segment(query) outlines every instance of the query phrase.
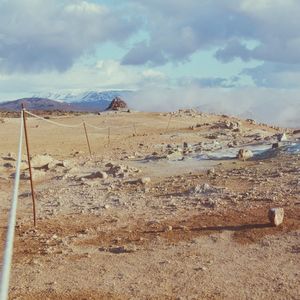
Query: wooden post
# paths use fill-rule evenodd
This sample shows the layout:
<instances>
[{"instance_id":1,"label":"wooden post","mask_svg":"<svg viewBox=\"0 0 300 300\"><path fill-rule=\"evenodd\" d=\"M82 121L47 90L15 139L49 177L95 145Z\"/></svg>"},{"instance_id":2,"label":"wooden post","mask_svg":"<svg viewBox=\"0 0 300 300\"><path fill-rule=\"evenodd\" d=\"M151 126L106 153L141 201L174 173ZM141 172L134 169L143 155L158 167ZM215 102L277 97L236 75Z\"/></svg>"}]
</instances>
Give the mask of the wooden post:
<instances>
[{"instance_id":1,"label":"wooden post","mask_svg":"<svg viewBox=\"0 0 300 300\"><path fill-rule=\"evenodd\" d=\"M169 119L168 122L167 126L166 131L168 131L170 123L172 116L172 114L171 114Z\"/></svg>"},{"instance_id":2,"label":"wooden post","mask_svg":"<svg viewBox=\"0 0 300 300\"><path fill-rule=\"evenodd\" d=\"M89 151L91 158L92 156L91 149L88 136L85 123L83 120L83 124L86 138Z\"/></svg>"},{"instance_id":3,"label":"wooden post","mask_svg":"<svg viewBox=\"0 0 300 300\"><path fill-rule=\"evenodd\" d=\"M133 124L134 134L137 135L137 133L135 123Z\"/></svg>"},{"instance_id":4,"label":"wooden post","mask_svg":"<svg viewBox=\"0 0 300 300\"><path fill-rule=\"evenodd\" d=\"M36 227L36 208L35 195L33 181L32 170L30 158L30 152L28 136L26 120L26 111L22 102L22 109L23 117L24 129L26 145L27 155L28 164L29 168L30 182L31 191L32 199L33 213L33 217L34 227Z\"/></svg>"},{"instance_id":5,"label":"wooden post","mask_svg":"<svg viewBox=\"0 0 300 300\"><path fill-rule=\"evenodd\" d=\"M110 127L108 127L108 145L110 145Z\"/></svg>"}]
</instances>

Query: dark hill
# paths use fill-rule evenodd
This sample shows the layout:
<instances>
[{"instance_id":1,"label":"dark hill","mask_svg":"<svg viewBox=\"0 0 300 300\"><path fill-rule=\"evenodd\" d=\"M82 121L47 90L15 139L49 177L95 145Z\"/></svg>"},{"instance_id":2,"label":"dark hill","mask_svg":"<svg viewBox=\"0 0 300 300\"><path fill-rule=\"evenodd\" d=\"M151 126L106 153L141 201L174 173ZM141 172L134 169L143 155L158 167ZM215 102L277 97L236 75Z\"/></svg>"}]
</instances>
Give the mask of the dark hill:
<instances>
[{"instance_id":1,"label":"dark hill","mask_svg":"<svg viewBox=\"0 0 300 300\"><path fill-rule=\"evenodd\" d=\"M21 108L21 104L23 103L26 109L31 110L45 110L50 111L54 110L67 111L77 111L76 107L71 104L43 98L23 98L13 101L9 101L0 103L0 110L3 111L19 111Z\"/></svg>"}]
</instances>

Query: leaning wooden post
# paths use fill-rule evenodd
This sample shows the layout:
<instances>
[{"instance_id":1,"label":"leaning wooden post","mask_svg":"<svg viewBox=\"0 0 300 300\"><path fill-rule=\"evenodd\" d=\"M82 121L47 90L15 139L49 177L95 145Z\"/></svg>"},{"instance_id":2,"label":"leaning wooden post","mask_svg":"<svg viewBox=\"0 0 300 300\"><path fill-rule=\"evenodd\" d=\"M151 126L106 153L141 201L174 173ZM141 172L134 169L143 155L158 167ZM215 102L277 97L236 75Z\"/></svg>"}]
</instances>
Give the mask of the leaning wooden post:
<instances>
[{"instance_id":1,"label":"leaning wooden post","mask_svg":"<svg viewBox=\"0 0 300 300\"><path fill-rule=\"evenodd\" d=\"M92 156L91 149L88 136L86 126L84 121L83 120L83 124L86 138L89 151L91 158Z\"/></svg>"},{"instance_id":2,"label":"leaning wooden post","mask_svg":"<svg viewBox=\"0 0 300 300\"><path fill-rule=\"evenodd\" d=\"M34 227L36 227L36 208L35 195L33 181L32 170L30 158L30 152L28 136L26 120L26 111L23 104L22 103L22 107L23 119L24 127L25 139L26 143L27 157L29 169L30 180L31 194L32 198L33 214Z\"/></svg>"},{"instance_id":3,"label":"leaning wooden post","mask_svg":"<svg viewBox=\"0 0 300 300\"><path fill-rule=\"evenodd\" d=\"M168 122L167 126L166 131L168 131L170 123L172 116L172 114L171 114L169 119Z\"/></svg>"},{"instance_id":4,"label":"leaning wooden post","mask_svg":"<svg viewBox=\"0 0 300 300\"><path fill-rule=\"evenodd\" d=\"M134 134L137 135L136 126L134 122L133 124Z\"/></svg>"},{"instance_id":5,"label":"leaning wooden post","mask_svg":"<svg viewBox=\"0 0 300 300\"><path fill-rule=\"evenodd\" d=\"M110 127L108 127L108 145L110 145Z\"/></svg>"}]
</instances>

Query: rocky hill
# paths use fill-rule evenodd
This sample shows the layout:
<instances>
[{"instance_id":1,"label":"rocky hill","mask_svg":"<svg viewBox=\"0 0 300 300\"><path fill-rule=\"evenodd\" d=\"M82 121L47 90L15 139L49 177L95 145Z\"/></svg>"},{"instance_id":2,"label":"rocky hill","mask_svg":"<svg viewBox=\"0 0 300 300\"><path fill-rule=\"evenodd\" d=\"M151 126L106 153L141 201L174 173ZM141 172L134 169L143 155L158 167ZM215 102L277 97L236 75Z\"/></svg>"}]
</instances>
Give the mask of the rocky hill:
<instances>
[{"instance_id":1,"label":"rocky hill","mask_svg":"<svg viewBox=\"0 0 300 300\"><path fill-rule=\"evenodd\" d=\"M110 104L107 108L106 110L115 110L113 111L127 110L128 108L127 104L124 100L117 96L118 97L116 97L112 100Z\"/></svg>"},{"instance_id":2,"label":"rocky hill","mask_svg":"<svg viewBox=\"0 0 300 300\"><path fill-rule=\"evenodd\" d=\"M76 107L71 104L43 98L24 98L13 101L9 101L1 103L0 104L0 111L19 111L21 108L21 106L23 103L27 110L46 110L51 111L55 110L68 111L72 111L76 110Z\"/></svg>"}]
</instances>

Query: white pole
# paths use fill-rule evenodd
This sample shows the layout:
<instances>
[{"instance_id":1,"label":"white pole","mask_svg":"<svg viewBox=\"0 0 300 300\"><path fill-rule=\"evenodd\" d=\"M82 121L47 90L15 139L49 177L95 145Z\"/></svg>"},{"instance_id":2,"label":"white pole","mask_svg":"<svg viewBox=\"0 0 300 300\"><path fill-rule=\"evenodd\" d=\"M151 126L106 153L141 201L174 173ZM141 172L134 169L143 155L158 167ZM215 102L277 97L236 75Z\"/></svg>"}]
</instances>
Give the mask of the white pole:
<instances>
[{"instance_id":1,"label":"white pole","mask_svg":"<svg viewBox=\"0 0 300 300\"><path fill-rule=\"evenodd\" d=\"M3 263L0 282L0 300L8 300L9 284L10 274L12 258L13 250L14 237L15 233L16 215L18 198L19 182L20 178L20 167L22 150L23 132L23 111L21 111L21 121L19 142L18 155L16 169L14 185L13 191L13 195L9 217L7 234L5 247L3 259Z\"/></svg>"}]
</instances>

